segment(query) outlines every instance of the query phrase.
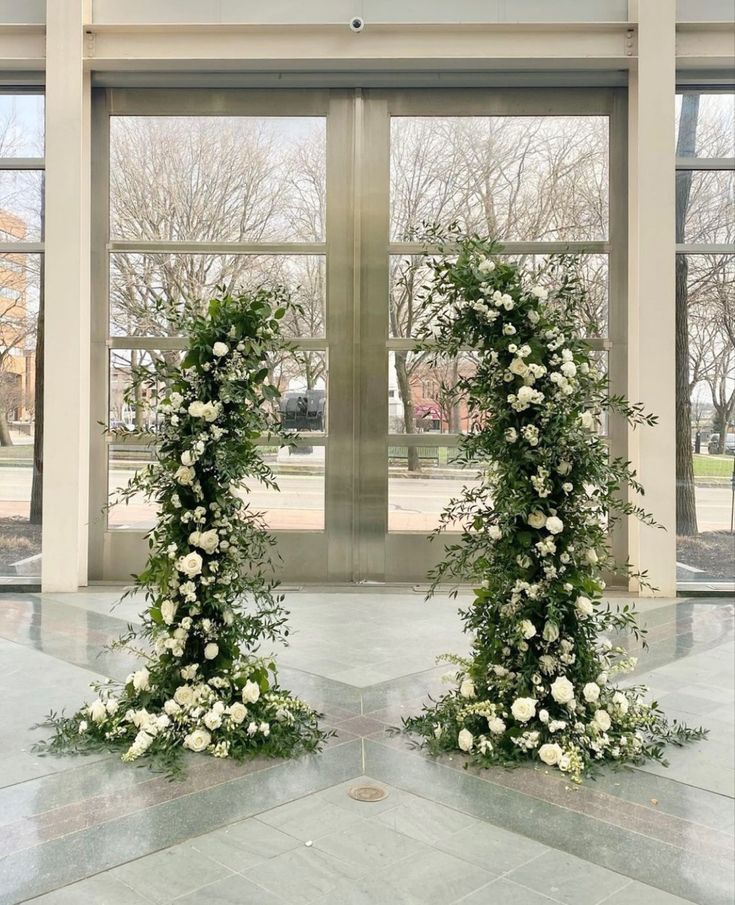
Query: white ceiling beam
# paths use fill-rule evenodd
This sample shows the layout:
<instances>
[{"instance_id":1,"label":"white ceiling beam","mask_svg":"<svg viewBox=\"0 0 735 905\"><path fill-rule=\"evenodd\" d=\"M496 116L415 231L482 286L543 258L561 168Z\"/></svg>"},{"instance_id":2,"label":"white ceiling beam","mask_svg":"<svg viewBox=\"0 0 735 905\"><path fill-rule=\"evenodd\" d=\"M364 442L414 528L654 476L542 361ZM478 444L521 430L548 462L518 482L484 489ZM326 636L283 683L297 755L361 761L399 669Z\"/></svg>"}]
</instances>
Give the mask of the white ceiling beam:
<instances>
[{"instance_id":1,"label":"white ceiling beam","mask_svg":"<svg viewBox=\"0 0 735 905\"><path fill-rule=\"evenodd\" d=\"M45 68L45 26L37 24L1 24L0 29L0 70L36 70Z\"/></svg>"},{"instance_id":2,"label":"white ceiling beam","mask_svg":"<svg viewBox=\"0 0 735 905\"><path fill-rule=\"evenodd\" d=\"M678 69L731 68L735 67L735 22L724 22L694 23L679 23L676 28L676 60Z\"/></svg>"}]
</instances>

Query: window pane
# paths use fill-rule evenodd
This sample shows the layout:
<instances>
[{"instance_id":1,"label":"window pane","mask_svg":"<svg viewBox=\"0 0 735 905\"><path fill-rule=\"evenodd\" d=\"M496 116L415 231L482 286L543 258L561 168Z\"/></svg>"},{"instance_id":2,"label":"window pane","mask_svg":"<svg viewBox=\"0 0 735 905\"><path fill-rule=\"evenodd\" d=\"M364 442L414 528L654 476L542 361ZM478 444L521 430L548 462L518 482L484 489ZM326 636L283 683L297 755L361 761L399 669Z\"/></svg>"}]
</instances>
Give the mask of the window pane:
<instances>
[{"instance_id":1,"label":"window pane","mask_svg":"<svg viewBox=\"0 0 735 905\"><path fill-rule=\"evenodd\" d=\"M43 173L35 171L0 171L0 241L14 242L21 241L40 241L42 237L41 210L41 203L43 184Z\"/></svg>"},{"instance_id":2,"label":"window pane","mask_svg":"<svg viewBox=\"0 0 735 905\"><path fill-rule=\"evenodd\" d=\"M710 171L679 171L676 176L678 215L678 224L683 223L683 236L679 228L678 243L696 244L735 242L735 171L712 170Z\"/></svg>"},{"instance_id":3,"label":"window pane","mask_svg":"<svg viewBox=\"0 0 735 905\"><path fill-rule=\"evenodd\" d=\"M0 93L0 157L43 157L44 135L44 96L35 94L10 94Z\"/></svg>"},{"instance_id":4,"label":"window pane","mask_svg":"<svg viewBox=\"0 0 735 905\"><path fill-rule=\"evenodd\" d=\"M685 307L688 321L688 360L680 363L686 372L676 377L679 389L677 428L677 571L679 582L735 580L735 537L732 533L733 468L735 463L735 255L683 255L677 257L677 285L686 287L686 292L676 302Z\"/></svg>"},{"instance_id":5,"label":"window pane","mask_svg":"<svg viewBox=\"0 0 735 905\"><path fill-rule=\"evenodd\" d=\"M111 236L120 239L222 241L321 241L324 233L326 127L324 117L155 117L113 117L111 121Z\"/></svg>"},{"instance_id":6,"label":"window pane","mask_svg":"<svg viewBox=\"0 0 735 905\"><path fill-rule=\"evenodd\" d=\"M283 333L292 338L325 336L325 256L297 255L115 254L111 255L110 294L110 335L159 336L177 335L174 313L180 312L185 303L205 306L220 286L232 292L253 290L264 285L284 285L302 310L291 310L282 323Z\"/></svg>"},{"instance_id":7,"label":"window pane","mask_svg":"<svg viewBox=\"0 0 735 905\"><path fill-rule=\"evenodd\" d=\"M128 349L115 349L110 352L109 389L109 427L113 429L140 432L156 432L158 417L158 404L165 394L165 385L161 383L154 385L134 386L134 375L145 371L152 372L155 361L164 361L173 366L177 365L183 353L178 350L155 351Z\"/></svg>"},{"instance_id":8,"label":"window pane","mask_svg":"<svg viewBox=\"0 0 735 905\"><path fill-rule=\"evenodd\" d=\"M34 449L37 434L36 413L38 408L36 370L38 363L36 351L40 292L41 257L37 255L0 254L0 575L40 576L41 522L42 448ZM37 387L43 392L40 379Z\"/></svg>"},{"instance_id":9,"label":"window pane","mask_svg":"<svg viewBox=\"0 0 735 905\"><path fill-rule=\"evenodd\" d=\"M271 381L281 394L278 406L284 426L288 429L303 433L327 431L327 357L325 352L305 351L294 351L270 357Z\"/></svg>"},{"instance_id":10,"label":"window pane","mask_svg":"<svg viewBox=\"0 0 735 905\"><path fill-rule=\"evenodd\" d=\"M735 157L735 94L723 93L701 94L695 92L676 96L676 139L681 156L692 156L717 158ZM688 134L694 137L693 147L690 140L682 146L682 123ZM692 133L691 126L695 126L696 130ZM685 115L682 122L682 108Z\"/></svg>"},{"instance_id":11,"label":"window pane","mask_svg":"<svg viewBox=\"0 0 735 905\"><path fill-rule=\"evenodd\" d=\"M451 433L466 432L469 425L467 401L463 396L456 397L452 391L460 379L472 375L477 365L470 354L454 357L438 356L429 352L394 351L389 353L389 433L417 433L430 432Z\"/></svg>"},{"instance_id":12,"label":"window pane","mask_svg":"<svg viewBox=\"0 0 735 905\"><path fill-rule=\"evenodd\" d=\"M254 482L242 488L241 493L255 511L261 512L269 528L273 530L324 530L324 502L325 446L300 446L293 450L263 447L261 453L275 475L278 490L268 488Z\"/></svg>"},{"instance_id":13,"label":"window pane","mask_svg":"<svg viewBox=\"0 0 735 905\"><path fill-rule=\"evenodd\" d=\"M507 240L603 240L608 236L608 118L603 116L484 116L459 117L394 117L391 125L391 237L398 241L410 239L423 222L458 223L466 230Z\"/></svg>"},{"instance_id":14,"label":"window pane","mask_svg":"<svg viewBox=\"0 0 735 905\"><path fill-rule=\"evenodd\" d=\"M394 338L415 338L426 325L421 302L430 285L431 274L422 255L390 256L390 285L389 302L390 306L389 335ZM608 327L608 255L596 254L579 256L581 280L587 293L580 328L585 336L606 336ZM549 266L549 255L529 255L500 256L529 270L539 272L539 282L551 289L558 284L558 278Z\"/></svg>"},{"instance_id":15,"label":"window pane","mask_svg":"<svg viewBox=\"0 0 735 905\"><path fill-rule=\"evenodd\" d=\"M279 490L271 489L254 482L242 485L238 493L248 501L252 509L263 514L267 525L273 530L324 530L324 447L299 446L295 450L261 447L261 454L274 472ZM157 505L140 494L135 495L127 504L114 502L116 493L125 486L138 471L156 460L156 451L152 446L111 445L109 453L109 489L112 505L108 512L108 527L113 530L127 529L148 530L155 525Z\"/></svg>"},{"instance_id":16,"label":"window pane","mask_svg":"<svg viewBox=\"0 0 735 905\"><path fill-rule=\"evenodd\" d=\"M407 531L428 533L438 526L440 514L450 500L459 496L464 486L476 486L480 480L479 472L474 467L463 467L455 447L390 447L388 453L389 484L388 526L390 531ZM460 530L461 526L455 525L453 530Z\"/></svg>"}]
</instances>

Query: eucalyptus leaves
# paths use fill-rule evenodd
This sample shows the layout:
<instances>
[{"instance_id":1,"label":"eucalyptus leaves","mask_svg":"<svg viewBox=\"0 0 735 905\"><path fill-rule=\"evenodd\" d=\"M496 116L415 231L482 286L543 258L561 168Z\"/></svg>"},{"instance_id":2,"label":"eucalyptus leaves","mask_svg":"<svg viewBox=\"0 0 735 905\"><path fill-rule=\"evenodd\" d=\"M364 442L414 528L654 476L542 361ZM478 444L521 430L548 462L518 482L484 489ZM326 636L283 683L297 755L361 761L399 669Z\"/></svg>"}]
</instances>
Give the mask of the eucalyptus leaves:
<instances>
[{"instance_id":1,"label":"eucalyptus leaves","mask_svg":"<svg viewBox=\"0 0 735 905\"><path fill-rule=\"evenodd\" d=\"M432 754L460 749L483 765L533 759L558 768L575 780L603 761L622 763L663 757L663 743L701 738L704 732L668 722L654 703L645 703L645 687L617 688L613 677L632 668L633 661L601 636L608 631L629 630L638 635L634 612L629 607L614 611L602 601L602 570L615 568L607 548L607 532L618 518L634 516L655 525L651 516L620 493L621 486L642 493L628 462L610 457L598 429L603 412L616 412L633 425L656 423L640 406L607 394L607 381L578 330L584 294L573 258L554 259L543 272L531 274L497 257L498 247L483 239L455 235L451 253L434 259L424 301L425 346L447 356L473 348L477 366L474 374L461 378L452 392L468 396L472 427L461 443L461 457L485 468L485 481L448 504L441 524L462 523L460 542L448 544L446 557L433 574L434 586L447 579L476 582L475 600L462 614L472 641L471 657L447 657L457 668L457 687L405 723L408 731L421 736Z\"/></svg>"},{"instance_id":2,"label":"eucalyptus leaves","mask_svg":"<svg viewBox=\"0 0 735 905\"><path fill-rule=\"evenodd\" d=\"M257 752L279 757L317 749L325 737L318 726L316 713L278 686L273 660L257 656L258 644L287 636L282 598L274 593L270 554L274 542L260 518L237 493L244 478L275 486L273 475L259 454L255 439L266 433L280 446L290 442L274 414L278 391L268 383L268 356L285 347L279 326L290 302L283 291L262 289L246 295L213 298L206 314L188 313L182 326L190 340L182 362L163 355L152 370L136 374L134 384L161 398L157 464L139 473L121 493L124 500L142 491L159 504L159 521L149 537L150 557L135 586L145 591L149 607L142 617L142 629L123 638L115 645L141 656L141 665L121 686L111 682L96 687L98 697L71 717L52 715L48 721L56 732L44 747L49 751L119 749L127 762L149 754L173 770L182 749L241 759Z\"/></svg>"}]
</instances>

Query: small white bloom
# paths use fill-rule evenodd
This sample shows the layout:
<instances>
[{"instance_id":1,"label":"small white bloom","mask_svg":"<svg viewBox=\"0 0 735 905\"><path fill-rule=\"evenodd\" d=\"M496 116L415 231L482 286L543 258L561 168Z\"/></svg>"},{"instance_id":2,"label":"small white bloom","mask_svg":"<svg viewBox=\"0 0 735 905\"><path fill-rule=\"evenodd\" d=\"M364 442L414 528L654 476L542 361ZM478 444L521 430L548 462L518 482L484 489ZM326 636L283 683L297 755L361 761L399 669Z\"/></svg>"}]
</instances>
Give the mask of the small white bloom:
<instances>
[{"instance_id":1,"label":"small white bloom","mask_svg":"<svg viewBox=\"0 0 735 905\"><path fill-rule=\"evenodd\" d=\"M197 729L185 736L183 745L190 750L196 752L202 752L208 747L211 741L210 733L202 729Z\"/></svg>"},{"instance_id":2,"label":"small white bloom","mask_svg":"<svg viewBox=\"0 0 735 905\"><path fill-rule=\"evenodd\" d=\"M242 700L246 703L256 703L260 696L260 688L258 684L249 680L245 684L242 690Z\"/></svg>"},{"instance_id":3,"label":"small white bloom","mask_svg":"<svg viewBox=\"0 0 735 905\"><path fill-rule=\"evenodd\" d=\"M511 711L514 718L519 722L525 723L534 716L537 702L532 698L517 698L513 703L511 707Z\"/></svg>"},{"instance_id":4,"label":"small white bloom","mask_svg":"<svg viewBox=\"0 0 735 905\"><path fill-rule=\"evenodd\" d=\"M621 714L625 715L628 711L629 707L629 703L627 697L622 693L618 691L613 694L612 701Z\"/></svg>"},{"instance_id":5,"label":"small white bloom","mask_svg":"<svg viewBox=\"0 0 735 905\"><path fill-rule=\"evenodd\" d=\"M219 652L219 648L217 644L212 641L205 646L204 651L204 657L208 660L212 660L216 658Z\"/></svg>"},{"instance_id":6,"label":"small white bloom","mask_svg":"<svg viewBox=\"0 0 735 905\"><path fill-rule=\"evenodd\" d=\"M544 288L540 286L535 286L530 289L530 294L536 297L541 301L547 300L548 296L548 291Z\"/></svg>"},{"instance_id":7,"label":"small white bloom","mask_svg":"<svg viewBox=\"0 0 735 905\"><path fill-rule=\"evenodd\" d=\"M188 685L178 686L175 691L174 696L174 702L183 707L188 707L192 705L194 701L194 695L192 687Z\"/></svg>"},{"instance_id":8,"label":"small white bloom","mask_svg":"<svg viewBox=\"0 0 735 905\"><path fill-rule=\"evenodd\" d=\"M193 468L182 464L177 470L174 476L176 481L183 486L190 486L193 482L196 474Z\"/></svg>"},{"instance_id":9,"label":"small white bloom","mask_svg":"<svg viewBox=\"0 0 735 905\"><path fill-rule=\"evenodd\" d=\"M544 763L550 766L554 766L558 764L561 759L563 752L561 747L556 743L548 743L541 746L538 751L539 757Z\"/></svg>"},{"instance_id":10,"label":"small white bloom","mask_svg":"<svg viewBox=\"0 0 735 905\"><path fill-rule=\"evenodd\" d=\"M462 729L458 735L458 746L463 752L468 752L472 749L474 742L474 736L468 729Z\"/></svg>"},{"instance_id":11,"label":"small white bloom","mask_svg":"<svg viewBox=\"0 0 735 905\"><path fill-rule=\"evenodd\" d=\"M150 685L150 675L148 669L145 667L133 673L132 678L132 682L133 686L136 691L145 691L149 689Z\"/></svg>"},{"instance_id":12,"label":"small white bloom","mask_svg":"<svg viewBox=\"0 0 735 905\"><path fill-rule=\"evenodd\" d=\"M541 529L546 524L547 520L546 516L540 510L534 510L529 515L527 521L530 526L536 529Z\"/></svg>"},{"instance_id":13,"label":"small white bloom","mask_svg":"<svg viewBox=\"0 0 735 905\"><path fill-rule=\"evenodd\" d=\"M88 708L88 713L93 722L100 723L104 721L108 715L105 703L101 700L97 698Z\"/></svg>"},{"instance_id":14,"label":"small white bloom","mask_svg":"<svg viewBox=\"0 0 735 905\"><path fill-rule=\"evenodd\" d=\"M506 725L504 721L499 717L495 717L488 719L488 727L491 733L498 735L502 734L506 730Z\"/></svg>"},{"instance_id":15,"label":"small white bloom","mask_svg":"<svg viewBox=\"0 0 735 905\"><path fill-rule=\"evenodd\" d=\"M604 732L608 731L611 726L611 722L610 715L604 710L598 710L594 713L593 721L600 730Z\"/></svg>"},{"instance_id":16,"label":"small white bloom","mask_svg":"<svg viewBox=\"0 0 735 905\"><path fill-rule=\"evenodd\" d=\"M588 702L594 702L598 700L600 695L600 687L594 682L586 683L583 689L583 697Z\"/></svg>"},{"instance_id":17,"label":"small white bloom","mask_svg":"<svg viewBox=\"0 0 735 905\"><path fill-rule=\"evenodd\" d=\"M489 537L493 540L499 540L502 536L502 531L499 526L493 525L489 528L488 533Z\"/></svg>"},{"instance_id":18,"label":"small white bloom","mask_svg":"<svg viewBox=\"0 0 735 905\"><path fill-rule=\"evenodd\" d=\"M165 624L170 625L173 623L177 607L173 601L169 600L164 600L161 605L160 609L162 618Z\"/></svg>"},{"instance_id":19,"label":"small white bloom","mask_svg":"<svg viewBox=\"0 0 735 905\"><path fill-rule=\"evenodd\" d=\"M234 702L228 709L229 716L232 721L237 724L241 724L247 716L247 709L241 702Z\"/></svg>"},{"instance_id":20,"label":"small white bloom","mask_svg":"<svg viewBox=\"0 0 735 905\"><path fill-rule=\"evenodd\" d=\"M528 640L536 635L537 633L536 627L534 625L530 620L526 619L521 622L520 627L524 638Z\"/></svg>"},{"instance_id":21,"label":"small white bloom","mask_svg":"<svg viewBox=\"0 0 735 905\"><path fill-rule=\"evenodd\" d=\"M84 720L80 720L78 727L78 731L80 735L86 732L88 728L88 722Z\"/></svg>"},{"instance_id":22,"label":"small white bloom","mask_svg":"<svg viewBox=\"0 0 735 905\"><path fill-rule=\"evenodd\" d=\"M215 342L213 346L213 353L215 357L222 357L228 354L230 350L228 345L222 342Z\"/></svg>"},{"instance_id":23,"label":"small white bloom","mask_svg":"<svg viewBox=\"0 0 735 905\"><path fill-rule=\"evenodd\" d=\"M179 558L176 564L176 569L188 577L193 578L201 573L203 564L203 559L199 553L193 551L188 554Z\"/></svg>"},{"instance_id":24,"label":"small white bloom","mask_svg":"<svg viewBox=\"0 0 735 905\"><path fill-rule=\"evenodd\" d=\"M543 639L548 642L555 642L559 637L560 632L557 624L553 622L547 622L544 627L542 635Z\"/></svg>"},{"instance_id":25,"label":"small white bloom","mask_svg":"<svg viewBox=\"0 0 735 905\"><path fill-rule=\"evenodd\" d=\"M564 524L562 520L555 516L551 516L546 519L545 526L550 533L554 535L560 534L564 528Z\"/></svg>"},{"instance_id":26,"label":"small white bloom","mask_svg":"<svg viewBox=\"0 0 735 905\"><path fill-rule=\"evenodd\" d=\"M594 611L593 603L585 596L581 596L577 598L575 606L578 613L584 617L588 617L592 615Z\"/></svg>"},{"instance_id":27,"label":"small white bloom","mask_svg":"<svg viewBox=\"0 0 735 905\"><path fill-rule=\"evenodd\" d=\"M468 699L474 698L476 695L475 683L469 678L465 678L461 683L459 691L461 696Z\"/></svg>"},{"instance_id":28,"label":"small white bloom","mask_svg":"<svg viewBox=\"0 0 735 905\"><path fill-rule=\"evenodd\" d=\"M596 429L596 420L590 411L585 411L579 415L580 422L584 428L591 431Z\"/></svg>"},{"instance_id":29,"label":"small white bloom","mask_svg":"<svg viewBox=\"0 0 735 905\"><path fill-rule=\"evenodd\" d=\"M572 701L574 697L574 687L571 681L564 676L560 676L550 685L552 696L557 703L566 704Z\"/></svg>"}]
</instances>

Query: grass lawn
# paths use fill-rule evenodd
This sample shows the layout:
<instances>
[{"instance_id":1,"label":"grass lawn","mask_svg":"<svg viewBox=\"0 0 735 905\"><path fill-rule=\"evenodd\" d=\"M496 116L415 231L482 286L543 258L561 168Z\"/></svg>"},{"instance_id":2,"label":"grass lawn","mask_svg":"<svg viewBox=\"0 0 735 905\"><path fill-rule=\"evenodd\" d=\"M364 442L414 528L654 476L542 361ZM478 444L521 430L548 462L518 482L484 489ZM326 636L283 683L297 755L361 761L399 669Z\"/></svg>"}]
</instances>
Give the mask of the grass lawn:
<instances>
[{"instance_id":1,"label":"grass lawn","mask_svg":"<svg viewBox=\"0 0 735 905\"><path fill-rule=\"evenodd\" d=\"M695 477L708 477L729 478L733 471L733 456L722 456L703 454L694 454L693 459Z\"/></svg>"}]
</instances>

